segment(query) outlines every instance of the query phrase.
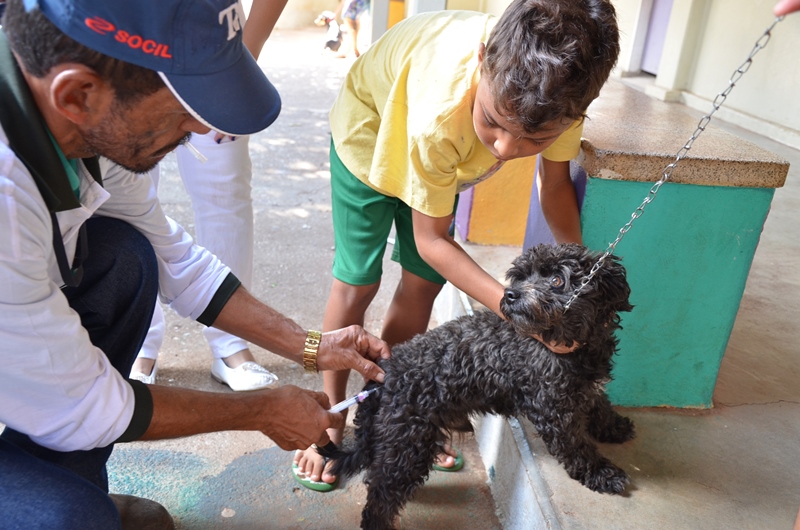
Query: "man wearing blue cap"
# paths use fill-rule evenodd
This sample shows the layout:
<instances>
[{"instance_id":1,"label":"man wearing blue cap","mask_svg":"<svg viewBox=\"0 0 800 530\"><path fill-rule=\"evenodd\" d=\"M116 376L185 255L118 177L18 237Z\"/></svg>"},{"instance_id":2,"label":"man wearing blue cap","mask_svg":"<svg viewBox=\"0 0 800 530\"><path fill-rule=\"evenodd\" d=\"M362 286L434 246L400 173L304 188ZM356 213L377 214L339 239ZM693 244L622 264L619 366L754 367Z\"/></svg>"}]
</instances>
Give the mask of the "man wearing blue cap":
<instances>
[{"instance_id":1,"label":"man wearing blue cap","mask_svg":"<svg viewBox=\"0 0 800 530\"><path fill-rule=\"evenodd\" d=\"M9 0L0 31L0 340L0 422L6 426L0 437L0 510L3 528L117 529L173 528L171 517L159 504L134 497L109 495L105 464L116 442L169 438L225 430L260 430L287 451L327 443L327 427L341 428L342 415L330 413L327 396L290 386L241 394L220 394L143 384L125 379L147 332L157 294L178 313L219 328L302 364L310 371L356 369L369 379L382 380L383 372L370 360L390 355L385 344L356 326L321 335L304 329L251 296L225 265L203 248L196 246L184 230L164 215L146 172L193 133L249 134L265 128L279 115L279 96L241 43L242 7L235 0L140 0L132 3L101 0ZM225 92L225 100L208 96Z\"/></svg>"}]
</instances>

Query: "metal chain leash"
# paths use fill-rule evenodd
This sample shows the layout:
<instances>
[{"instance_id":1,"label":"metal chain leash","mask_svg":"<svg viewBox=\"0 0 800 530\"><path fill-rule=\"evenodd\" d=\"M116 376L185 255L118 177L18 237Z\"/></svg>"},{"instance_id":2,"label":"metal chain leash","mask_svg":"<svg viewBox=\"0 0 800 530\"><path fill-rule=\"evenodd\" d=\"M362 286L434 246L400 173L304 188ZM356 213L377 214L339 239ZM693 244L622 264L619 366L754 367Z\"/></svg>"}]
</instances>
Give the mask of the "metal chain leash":
<instances>
[{"instance_id":1,"label":"metal chain leash","mask_svg":"<svg viewBox=\"0 0 800 530\"><path fill-rule=\"evenodd\" d=\"M743 63L732 74L725 90L718 94L712 102L713 108L709 113L701 118L694 132L684 146L680 148L672 162L665 167L660 178L651 188L642 203L633 213L630 220L621 228L615 240L611 242L605 251L591 269L589 275L583 279L581 283L575 290L565 306L565 313L602 267L603 262L613 253L617 245L632 226L633 222L643 214L645 207L655 199L657 193L662 185L669 180L676 166L688 153L694 142L707 127L713 114L720 108L735 85L751 66L753 57L766 46L771 37L771 33L776 24L785 18L781 16L776 18L772 23L757 40L753 48Z\"/></svg>"}]
</instances>

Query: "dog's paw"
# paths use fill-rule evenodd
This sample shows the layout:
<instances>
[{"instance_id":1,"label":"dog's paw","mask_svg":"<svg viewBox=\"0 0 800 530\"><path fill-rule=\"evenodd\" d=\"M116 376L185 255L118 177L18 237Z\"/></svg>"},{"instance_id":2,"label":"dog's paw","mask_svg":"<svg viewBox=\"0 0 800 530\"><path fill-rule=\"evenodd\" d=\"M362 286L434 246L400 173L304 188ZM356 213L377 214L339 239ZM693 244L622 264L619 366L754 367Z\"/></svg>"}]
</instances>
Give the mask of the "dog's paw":
<instances>
[{"instance_id":1,"label":"dog's paw","mask_svg":"<svg viewBox=\"0 0 800 530\"><path fill-rule=\"evenodd\" d=\"M632 420L615 412L610 421L603 425L599 425L595 423L590 424L589 430L592 437L598 441L604 443L623 443L632 439L635 437L635 428Z\"/></svg>"},{"instance_id":2,"label":"dog's paw","mask_svg":"<svg viewBox=\"0 0 800 530\"><path fill-rule=\"evenodd\" d=\"M622 494L630 481L628 474L624 471L606 459L603 459L595 464L591 470L578 479L583 485L596 492L601 493Z\"/></svg>"}]
</instances>

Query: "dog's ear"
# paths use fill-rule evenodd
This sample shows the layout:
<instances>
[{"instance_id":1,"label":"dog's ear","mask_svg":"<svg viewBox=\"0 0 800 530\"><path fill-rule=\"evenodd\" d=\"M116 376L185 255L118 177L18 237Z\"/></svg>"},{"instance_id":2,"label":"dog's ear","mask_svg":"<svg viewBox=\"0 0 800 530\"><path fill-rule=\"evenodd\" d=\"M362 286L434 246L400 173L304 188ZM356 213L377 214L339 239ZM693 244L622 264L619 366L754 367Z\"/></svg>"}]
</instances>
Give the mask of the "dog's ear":
<instances>
[{"instance_id":1,"label":"dog's ear","mask_svg":"<svg viewBox=\"0 0 800 530\"><path fill-rule=\"evenodd\" d=\"M598 291L602 297L606 300L612 310L619 312L625 312L630 311L634 308L629 302L630 288L626 278L626 271L624 267L621 263L619 257L611 255L606 257L597 273L597 279Z\"/></svg>"}]
</instances>

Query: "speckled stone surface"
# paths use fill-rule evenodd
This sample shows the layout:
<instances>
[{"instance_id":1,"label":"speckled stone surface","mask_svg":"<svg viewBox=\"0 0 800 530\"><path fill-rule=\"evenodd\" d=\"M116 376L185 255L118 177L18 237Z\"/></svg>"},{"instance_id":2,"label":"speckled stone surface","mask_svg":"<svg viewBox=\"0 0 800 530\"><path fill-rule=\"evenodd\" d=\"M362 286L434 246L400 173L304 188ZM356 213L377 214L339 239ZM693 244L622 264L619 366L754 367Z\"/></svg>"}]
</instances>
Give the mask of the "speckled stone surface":
<instances>
[{"instance_id":1,"label":"speckled stone surface","mask_svg":"<svg viewBox=\"0 0 800 530\"><path fill-rule=\"evenodd\" d=\"M612 78L606 84L597 100L590 106L584 128L581 157L579 163L591 177L617 180L654 182L660 178L668 164L673 162L680 149L687 143L701 121L685 111L685 107L657 100ZM687 155L675 167L669 182L703 185L745 187L761 187L778 188L783 186L788 172L788 162L775 154L716 127L712 116L711 121L693 143Z\"/></svg>"}]
</instances>

